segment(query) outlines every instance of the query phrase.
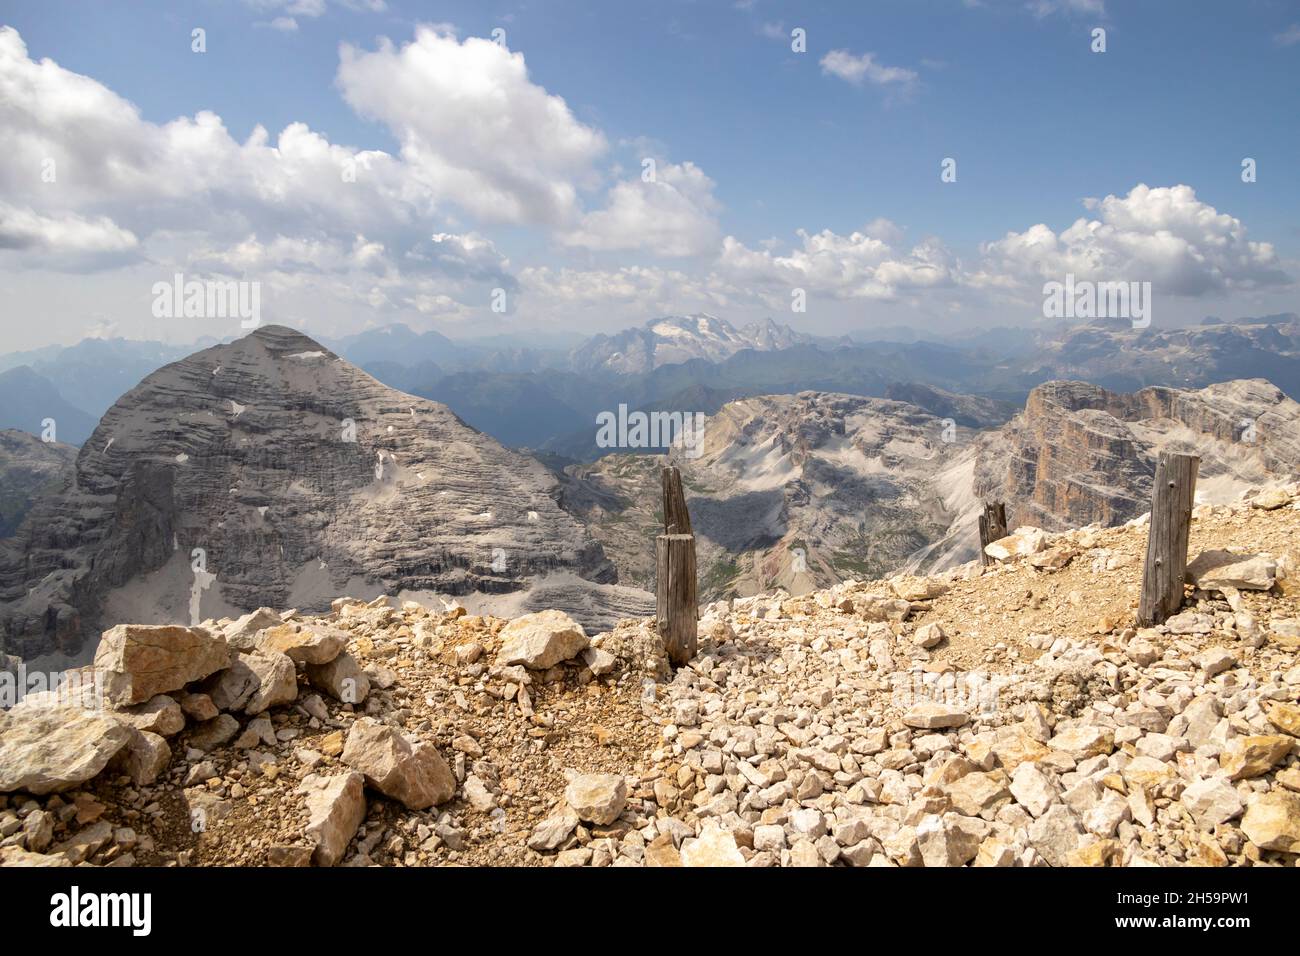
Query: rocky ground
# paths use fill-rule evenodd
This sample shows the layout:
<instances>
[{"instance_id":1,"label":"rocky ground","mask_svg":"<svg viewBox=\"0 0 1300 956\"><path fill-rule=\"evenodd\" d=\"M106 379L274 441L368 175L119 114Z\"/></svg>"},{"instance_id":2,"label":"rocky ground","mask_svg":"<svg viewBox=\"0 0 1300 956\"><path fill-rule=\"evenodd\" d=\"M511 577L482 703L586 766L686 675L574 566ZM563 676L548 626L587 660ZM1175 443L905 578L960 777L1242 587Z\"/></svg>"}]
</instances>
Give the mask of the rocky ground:
<instances>
[{"instance_id":1,"label":"rocky ground","mask_svg":"<svg viewBox=\"0 0 1300 956\"><path fill-rule=\"evenodd\" d=\"M1300 487L1292 486L1231 505L1196 509L1187 602L1181 613L1155 629L1133 626L1146 538L1144 523L1050 535L1024 528L991 547L996 566L967 565L937 577L846 583L798 598L771 593L704 608L698 657L674 674L662 656L651 620L630 620L591 638L559 611L505 621L453 609L341 600L327 616L263 611L199 628L113 628L95 659L109 706L97 712L33 697L0 717L0 861L12 865L348 865L783 866L1298 865L1300 846Z\"/></svg>"}]
</instances>

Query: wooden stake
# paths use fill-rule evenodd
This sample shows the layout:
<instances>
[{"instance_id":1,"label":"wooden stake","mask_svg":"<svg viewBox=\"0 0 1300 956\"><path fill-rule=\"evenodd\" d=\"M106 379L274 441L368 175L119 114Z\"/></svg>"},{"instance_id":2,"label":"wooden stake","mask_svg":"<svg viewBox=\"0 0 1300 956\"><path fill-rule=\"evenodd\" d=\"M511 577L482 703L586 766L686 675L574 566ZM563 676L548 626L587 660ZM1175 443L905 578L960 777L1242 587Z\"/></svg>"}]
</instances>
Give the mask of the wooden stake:
<instances>
[{"instance_id":1,"label":"wooden stake","mask_svg":"<svg viewBox=\"0 0 1300 956\"><path fill-rule=\"evenodd\" d=\"M695 543L694 536L689 534L665 534L656 537L656 598L658 631L670 659L675 666L681 666L689 662L696 655L698 610Z\"/></svg>"},{"instance_id":2,"label":"wooden stake","mask_svg":"<svg viewBox=\"0 0 1300 956\"><path fill-rule=\"evenodd\" d=\"M1191 515L1199 464L1199 457L1162 452L1159 456L1155 473L1147 549L1138 616L1139 625L1151 626L1162 622L1182 607Z\"/></svg>"},{"instance_id":3,"label":"wooden stake","mask_svg":"<svg viewBox=\"0 0 1300 956\"><path fill-rule=\"evenodd\" d=\"M679 470L676 466L664 466L661 475L665 534L656 537L656 600L658 631L670 659L675 666L683 666L696 655L698 609L695 541Z\"/></svg>"}]
</instances>

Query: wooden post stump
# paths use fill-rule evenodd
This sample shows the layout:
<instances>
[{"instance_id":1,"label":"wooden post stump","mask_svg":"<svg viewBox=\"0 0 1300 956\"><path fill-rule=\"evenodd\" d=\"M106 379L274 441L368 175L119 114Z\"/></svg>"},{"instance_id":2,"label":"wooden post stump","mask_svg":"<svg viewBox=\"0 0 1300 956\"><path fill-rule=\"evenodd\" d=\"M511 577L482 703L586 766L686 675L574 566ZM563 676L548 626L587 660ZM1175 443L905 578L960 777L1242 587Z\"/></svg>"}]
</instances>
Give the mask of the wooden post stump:
<instances>
[{"instance_id":1,"label":"wooden post stump","mask_svg":"<svg viewBox=\"0 0 1300 956\"><path fill-rule=\"evenodd\" d=\"M995 562L984 550L987 545L1006 536L1008 532L1005 505L1001 502L985 502L983 511L979 517L980 550L982 565L987 566Z\"/></svg>"},{"instance_id":2,"label":"wooden post stump","mask_svg":"<svg viewBox=\"0 0 1300 956\"><path fill-rule=\"evenodd\" d=\"M665 645L665 649L674 666L683 666L696 655L698 610L695 542L678 467L668 466L661 470L665 534L656 537L656 600L658 632Z\"/></svg>"},{"instance_id":3,"label":"wooden post stump","mask_svg":"<svg viewBox=\"0 0 1300 956\"><path fill-rule=\"evenodd\" d=\"M692 534L667 534L656 537L656 598L658 631L670 659L675 666L683 666L695 657L697 645L697 621L698 611L695 542Z\"/></svg>"},{"instance_id":4,"label":"wooden post stump","mask_svg":"<svg viewBox=\"0 0 1300 956\"><path fill-rule=\"evenodd\" d=\"M1162 622L1182 607L1191 516L1199 464L1199 457L1162 452L1159 456L1155 473L1147 549L1137 623L1143 626L1151 626Z\"/></svg>"}]
</instances>

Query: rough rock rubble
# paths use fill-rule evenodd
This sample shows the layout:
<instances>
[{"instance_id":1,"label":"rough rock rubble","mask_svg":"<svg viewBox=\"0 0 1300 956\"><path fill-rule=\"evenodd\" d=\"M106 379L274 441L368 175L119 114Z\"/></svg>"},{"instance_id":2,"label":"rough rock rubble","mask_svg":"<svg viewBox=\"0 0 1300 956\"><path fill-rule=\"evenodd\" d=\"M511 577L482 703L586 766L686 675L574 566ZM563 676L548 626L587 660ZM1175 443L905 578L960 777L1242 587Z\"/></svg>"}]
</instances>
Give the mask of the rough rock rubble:
<instances>
[{"instance_id":1,"label":"rough rock rubble","mask_svg":"<svg viewBox=\"0 0 1300 956\"><path fill-rule=\"evenodd\" d=\"M698 657L673 673L649 620L628 620L594 637L554 610L507 621L405 602L338 600L326 616L264 610L195 628L123 627L105 636L97 661L105 705L83 690L34 695L0 717L0 861L7 865L130 865L987 866L1298 865L1300 842L1300 487L1288 485L1227 506L1197 508L1191 533L1192 570L1184 608L1158 628L1134 627L1146 522L1052 534L1023 527L989 548L994 567L969 564L938 577L849 582L794 599L779 592L704 607Z\"/></svg>"}]
</instances>

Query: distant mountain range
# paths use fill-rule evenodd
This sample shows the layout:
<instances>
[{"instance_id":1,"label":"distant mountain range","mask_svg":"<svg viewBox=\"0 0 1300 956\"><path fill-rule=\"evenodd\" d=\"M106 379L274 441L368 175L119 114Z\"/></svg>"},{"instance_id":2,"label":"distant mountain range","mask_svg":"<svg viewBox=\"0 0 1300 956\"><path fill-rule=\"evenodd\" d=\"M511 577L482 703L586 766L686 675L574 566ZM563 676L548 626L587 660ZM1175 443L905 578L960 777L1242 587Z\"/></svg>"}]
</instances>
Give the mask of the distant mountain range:
<instances>
[{"instance_id":1,"label":"distant mountain range","mask_svg":"<svg viewBox=\"0 0 1300 956\"><path fill-rule=\"evenodd\" d=\"M52 422L54 438L77 446L89 437L97 421L97 417L73 405L65 399L52 381L24 365L0 373L0 429L19 429L33 437L42 436L47 430L47 422Z\"/></svg>"},{"instance_id":2,"label":"distant mountain range","mask_svg":"<svg viewBox=\"0 0 1300 956\"><path fill-rule=\"evenodd\" d=\"M592 461L604 452L595 443L595 416L619 407L715 413L725 402L745 397L810 390L912 401L921 387L995 401L983 412L1009 416L1038 384L1058 379L1083 380L1120 392L1158 385L1194 388L1237 378L1264 377L1290 395L1300 395L1300 319L1293 313L1228 321L1212 319L1186 329L1134 329L1126 322L1096 320L1086 325L990 330L942 338L922 330L893 328L827 340L801 333L771 319L739 328L715 315L664 316L612 335L594 335L571 347L554 338L529 344L507 339L454 340L435 331L417 332L401 324L372 329L323 345L393 388L446 404L468 424L507 445L578 461ZM105 410L140 379L191 349L148 342L90 339L75 346L0 356L0 425L36 433L44 417L59 420L59 439L80 445Z\"/></svg>"},{"instance_id":3,"label":"distant mountain range","mask_svg":"<svg viewBox=\"0 0 1300 956\"><path fill-rule=\"evenodd\" d=\"M730 323L713 315L701 314L672 316L651 320L644 327L629 329L612 336L596 335L570 354L568 365L572 370L582 372L607 371L631 375L648 373L662 366L679 364L693 360L720 362L744 350L771 352L813 343L813 339L769 319L737 329Z\"/></svg>"}]
</instances>

